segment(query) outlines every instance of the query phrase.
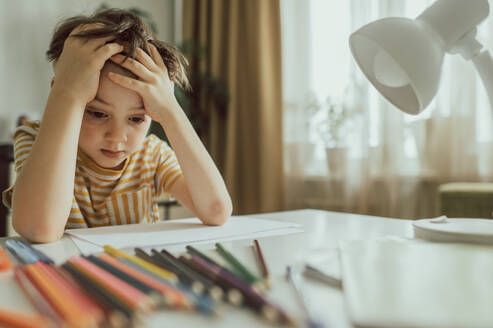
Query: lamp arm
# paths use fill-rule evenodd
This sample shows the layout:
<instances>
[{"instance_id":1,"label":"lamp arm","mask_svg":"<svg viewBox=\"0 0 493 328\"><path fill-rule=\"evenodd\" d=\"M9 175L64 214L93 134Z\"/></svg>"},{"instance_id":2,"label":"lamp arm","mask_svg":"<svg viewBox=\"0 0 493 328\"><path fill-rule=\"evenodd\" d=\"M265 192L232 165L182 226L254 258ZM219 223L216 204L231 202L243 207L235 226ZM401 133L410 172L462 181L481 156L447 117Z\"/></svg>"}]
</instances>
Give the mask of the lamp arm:
<instances>
[{"instance_id":1,"label":"lamp arm","mask_svg":"<svg viewBox=\"0 0 493 328\"><path fill-rule=\"evenodd\" d=\"M488 50L483 50L473 57L472 61L479 75L486 90L490 105L490 107L493 111L493 59L490 54Z\"/></svg>"}]
</instances>

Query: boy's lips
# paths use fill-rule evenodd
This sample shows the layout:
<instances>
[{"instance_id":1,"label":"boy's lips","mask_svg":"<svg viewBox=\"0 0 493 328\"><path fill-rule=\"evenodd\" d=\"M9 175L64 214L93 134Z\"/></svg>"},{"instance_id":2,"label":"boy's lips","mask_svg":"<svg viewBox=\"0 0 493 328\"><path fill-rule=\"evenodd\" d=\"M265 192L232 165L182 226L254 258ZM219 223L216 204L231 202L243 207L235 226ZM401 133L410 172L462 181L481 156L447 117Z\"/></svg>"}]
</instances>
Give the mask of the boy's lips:
<instances>
[{"instance_id":1,"label":"boy's lips","mask_svg":"<svg viewBox=\"0 0 493 328\"><path fill-rule=\"evenodd\" d=\"M113 158L118 158L124 155L125 151L114 151L105 149L101 149L101 151L106 157Z\"/></svg>"}]
</instances>

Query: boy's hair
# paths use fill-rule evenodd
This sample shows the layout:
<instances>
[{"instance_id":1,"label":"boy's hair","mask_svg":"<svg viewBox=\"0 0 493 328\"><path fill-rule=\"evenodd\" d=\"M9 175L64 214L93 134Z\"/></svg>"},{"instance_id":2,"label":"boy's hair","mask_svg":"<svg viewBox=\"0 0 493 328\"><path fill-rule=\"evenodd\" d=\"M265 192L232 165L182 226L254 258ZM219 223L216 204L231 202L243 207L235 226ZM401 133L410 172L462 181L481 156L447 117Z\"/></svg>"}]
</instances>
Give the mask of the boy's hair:
<instances>
[{"instance_id":1,"label":"boy's hair","mask_svg":"<svg viewBox=\"0 0 493 328\"><path fill-rule=\"evenodd\" d=\"M76 34L71 36L83 38L98 38L110 36L114 36L115 40L110 42L120 43L125 46L126 56L134 58L135 50L139 47L150 55L147 42L153 44L159 52L167 68L170 79L184 89L189 89L190 87L184 68L188 63L183 54L176 48L164 42L157 40L147 26L142 22L140 18L131 12L119 9L106 9L108 10L98 11L90 16L75 16L62 21L56 26L49 48L46 54L49 61L56 61L61 56L65 41L73 30L78 26L87 24L102 23L104 26Z\"/></svg>"}]
</instances>

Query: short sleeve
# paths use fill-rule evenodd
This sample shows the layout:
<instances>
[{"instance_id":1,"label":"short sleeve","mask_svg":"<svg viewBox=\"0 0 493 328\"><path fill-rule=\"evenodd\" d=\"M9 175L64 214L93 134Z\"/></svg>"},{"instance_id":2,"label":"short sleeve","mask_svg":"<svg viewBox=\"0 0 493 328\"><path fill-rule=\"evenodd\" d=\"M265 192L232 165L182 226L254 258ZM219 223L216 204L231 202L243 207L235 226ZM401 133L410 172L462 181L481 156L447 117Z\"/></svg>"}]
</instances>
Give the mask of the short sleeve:
<instances>
[{"instance_id":1,"label":"short sleeve","mask_svg":"<svg viewBox=\"0 0 493 328\"><path fill-rule=\"evenodd\" d=\"M27 124L20 127L15 131L13 138L14 154L14 158L15 170L17 174L20 172L23 166L31 151L40 124L29 122ZM6 207L11 208L12 195L13 191L14 185L7 189L2 192L2 199L3 203Z\"/></svg>"},{"instance_id":2,"label":"short sleeve","mask_svg":"<svg viewBox=\"0 0 493 328\"><path fill-rule=\"evenodd\" d=\"M168 144L163 141L160 141L157 146L157 150L159 154L157 157L158 161L156 176L156 180L158 188L158 194L161 194L164 190L167 194L172 185L182 176L182 172L174 152L169 146Z\"/></svg>"}]
</instances>

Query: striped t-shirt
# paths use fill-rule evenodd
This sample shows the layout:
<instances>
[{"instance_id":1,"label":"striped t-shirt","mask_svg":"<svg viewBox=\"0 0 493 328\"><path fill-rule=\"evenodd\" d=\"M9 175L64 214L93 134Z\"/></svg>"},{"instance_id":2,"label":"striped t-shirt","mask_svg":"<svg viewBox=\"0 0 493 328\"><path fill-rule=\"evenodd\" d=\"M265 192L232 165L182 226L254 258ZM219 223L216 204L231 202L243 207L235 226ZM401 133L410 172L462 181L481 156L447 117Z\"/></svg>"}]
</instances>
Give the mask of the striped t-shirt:
<instances>
[{"instance_id":1,"label":"striped t-shirt","mask_svg":"<svg viewBox=\"0 0 493 328\"><path fill-rule=\"evenodd\" d=\"M94 227L145 222L154 222L159 220L159 212L157 204L157 199L162 192L167 192L171 186L182 174L173 150L163 141L153 135L149 135L145 139L141 148L129 156L125 161L124 167L120 170L115 170L102 168L79 150L77 156L77 162L75 174L74 195L71 211L65 229ZM39 121L28 123L18 128L14 135L14 147L15 167L16 173L20 172L26 159L29 155L40 126ZM10 208L13 186L3 192L3 203Z\"/></svg>"}]
</instances>

